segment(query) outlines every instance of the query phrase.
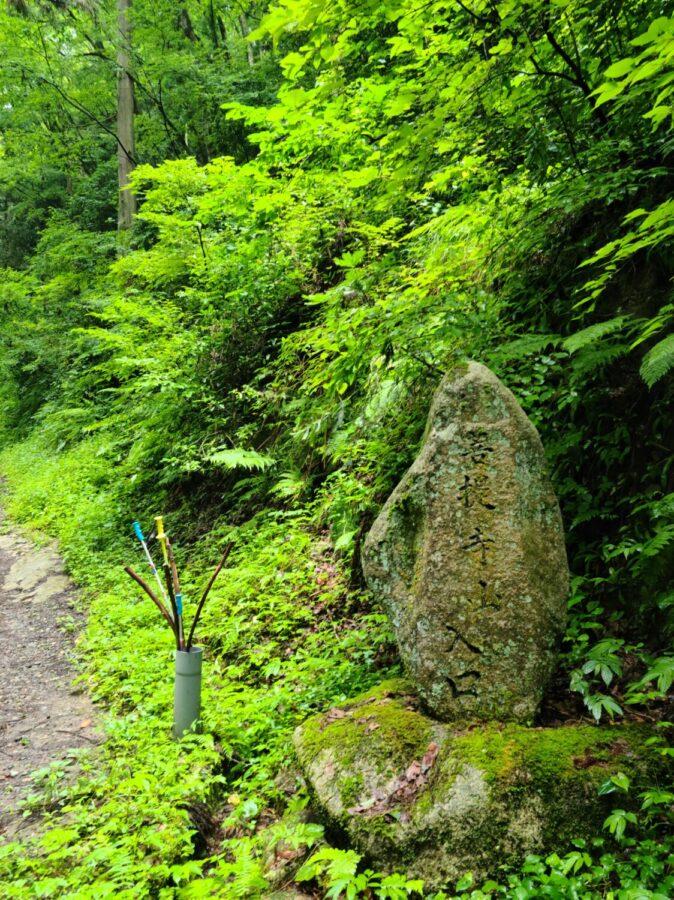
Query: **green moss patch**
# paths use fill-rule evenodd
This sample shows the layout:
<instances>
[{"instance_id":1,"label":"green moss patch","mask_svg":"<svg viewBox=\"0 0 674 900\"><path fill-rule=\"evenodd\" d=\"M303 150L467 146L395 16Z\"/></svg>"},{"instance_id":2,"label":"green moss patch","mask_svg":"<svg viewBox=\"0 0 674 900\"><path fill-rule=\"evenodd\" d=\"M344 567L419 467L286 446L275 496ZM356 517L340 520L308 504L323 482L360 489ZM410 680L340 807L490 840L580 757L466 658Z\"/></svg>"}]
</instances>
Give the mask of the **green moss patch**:
<instances>
[{"instance_id":1,"label":"green moss patch","mask_svg":"<svg viewBox=\"0 0 674 900\"><path fill-rule=\"evenodd\" d=\"M408 684L403 679L396 679L384 683L349 702L344 707L331 709L328 713L308 719L296 733L295 742L298 755L303 765L310 766L324 751L328 751L341 772L346 772L363 760L381 774L395 772L396 768L408 765L419 754L423 755L433 736L433 722L416 710L414 696Z\"/></svg>"},{"instance_id":2,"label":"green moss patch","mask_svg":"<svg viewBox=\"0 0 674 900\"><path fill-rule=\"evenodd\" d=\"M553 729L536 729L510 724L506 725L490 724L453 737L448 752L454 760L472 764L481 770L489 782L509 783L523 774L538 785L578 777L585 773L601 775L601 770L615 769L618 762L623 771L643 768L641 748L648 735L640 726L617 726L571 725Z\"/></svg>"},{"instance_id":3,"label":"green moss patch","mask_svg":"<svg viewBox=\"0 0 674 900\"><path fill-rule=\"evenodd\" d=\"M597 795L599 785L620 771L631 779L633 791L620 802L627 806L659 773L652 769L656 758L645 749L649 731L636 725L573 725L551 729L492 723L458 731L431 719L419 710L409 683L399 680L387 682L322 715L313 717L295 732L295 747L319 807L332 824L345 832L350 842L384 872L403 869L436 885L470 868L485 876L504 864L513 864L530 853L542 853L575 838L592 836L608 815L616 799Z\"/></svg>"}]
</instances>

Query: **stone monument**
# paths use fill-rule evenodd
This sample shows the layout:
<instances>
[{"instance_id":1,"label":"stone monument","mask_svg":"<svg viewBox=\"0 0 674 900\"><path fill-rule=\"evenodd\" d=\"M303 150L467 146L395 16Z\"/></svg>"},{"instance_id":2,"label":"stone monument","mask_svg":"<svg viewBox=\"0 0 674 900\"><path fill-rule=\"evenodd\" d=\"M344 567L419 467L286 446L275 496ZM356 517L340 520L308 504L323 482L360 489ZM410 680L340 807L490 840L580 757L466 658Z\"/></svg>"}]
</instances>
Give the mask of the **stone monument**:
<instances>
[{"instance_id":1,"label":"stone monument","mask_svg":"<svg viewBox=\"0 0 674 900\"><path fill-rule=\"evenodd\" d=\"M383 600L393 626L405 667L429 710L440 720L508 720L526 722L534 717L553 668L566 617L568 572L560 510L548 476L540 437L510 391L485 366L471 362L446 375L434 396L421 452L381 511L364 544L363 568L370 590Z\"/></svg>"}]
</instances>

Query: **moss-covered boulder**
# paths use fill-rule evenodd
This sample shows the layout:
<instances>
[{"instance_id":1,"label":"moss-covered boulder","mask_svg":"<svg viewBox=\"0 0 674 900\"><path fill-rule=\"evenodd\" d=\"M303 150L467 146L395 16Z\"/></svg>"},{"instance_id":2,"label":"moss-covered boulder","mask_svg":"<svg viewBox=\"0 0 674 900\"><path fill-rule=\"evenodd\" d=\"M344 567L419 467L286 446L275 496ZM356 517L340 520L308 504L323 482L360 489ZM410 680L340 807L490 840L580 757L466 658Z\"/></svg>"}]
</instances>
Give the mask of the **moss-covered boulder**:
<instances>
[{"instance_id":1,"label":"moss-covered boulder","mask_svg":"<svg viewBox=\"0 0 674 900\"><path fill-rule=\"evenodd\" d=\"M527 854L566 846L573 838L594 835L616 802L615 796L599 797L598 787L619 771L631 777L635 794L657 776L655 756L643 747L649 731L633 725L596 726L582 725L554 728L527 728L517 724L486 724L459 729L427 718L420 710L410 684L394 680L304 723L294 734L296 752L320 810L378 870L405 870L409 876L423 878L428 887L437 887L471 870L478 878L493 874L500 863L517 863Z\"/></svg>"},{"instance_id":2,"label":"moss-covered boulder","mask_svg":"<svg viewBox=\"0 0 674 900\"><path fill-rule=\"evenodd\" d=\"M493 720L532 721L554 665L565 622L568 574L560 510L547 474L544 452L538 434L512 394L486 367L472 362L449 373L440 384L432 404L423 445L419 455L381 511L363 546L363 570L370 588L385 603L407 671L434 716L446 721Z\"/></svg>"}]
</instances>

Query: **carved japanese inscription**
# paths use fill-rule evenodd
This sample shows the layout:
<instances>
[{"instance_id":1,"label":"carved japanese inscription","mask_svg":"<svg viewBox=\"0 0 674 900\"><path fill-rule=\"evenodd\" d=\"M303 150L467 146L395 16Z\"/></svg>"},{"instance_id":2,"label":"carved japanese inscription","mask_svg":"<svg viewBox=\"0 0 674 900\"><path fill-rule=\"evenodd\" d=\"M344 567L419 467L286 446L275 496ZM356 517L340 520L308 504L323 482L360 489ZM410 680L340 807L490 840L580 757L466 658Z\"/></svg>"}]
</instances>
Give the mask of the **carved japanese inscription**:
<instances>
[{"instance_id":1,"label":"carved japanese inscription","mask_svg":"<svg viewBox=\"0 0 674 900\"><path fill-rule=\"evenodd\" d=\"M433 401L421 452L389 499L366 539L363 554L363 569L371 590L382 598L395 631L403 661L430 710L441 719L531 721L551 673L565 621L568 573L560 512L546 470L544 454L538 434L511 393L486 367L472 362L450 373L442 382Z\"/></svg>"}]
</instances>

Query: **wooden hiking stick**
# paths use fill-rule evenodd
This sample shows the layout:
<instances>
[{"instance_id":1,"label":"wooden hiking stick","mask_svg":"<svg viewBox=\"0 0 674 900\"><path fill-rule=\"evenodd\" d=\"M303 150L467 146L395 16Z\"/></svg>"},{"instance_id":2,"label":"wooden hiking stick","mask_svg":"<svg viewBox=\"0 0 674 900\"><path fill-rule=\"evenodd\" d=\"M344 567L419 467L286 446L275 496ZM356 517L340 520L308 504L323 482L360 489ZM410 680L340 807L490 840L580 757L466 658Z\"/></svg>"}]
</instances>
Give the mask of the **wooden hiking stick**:
<instances>
[{"instance_id":1,"label":"wooden hiking stick","mask_svg":"<svg viewBox=\"0 0 674 900\"><path fill-rule=\"evenodd\" d=\"M126 566L125 571L146 593L157 607L169 625L173 633L176 640L177 649L180 649L177 631L173 620L165 605L154 593L148 585L130 566Z\"/></svg>"},{"instance_id":2,"label":"wooden hiking stick","mask_svg":"<svg viewBox=\"0 0 674 900\"><path fill-rule=\"evenodd\" d=\"M166 544L173 580L175 594L181 593L178 573L171 543L167 536Z\"/></svg>"},{"instance_id":3,"label":"wooden hiking stick","mask_svg":"<svg viewBox=\"0 0 674 900\"><path fill-rule=\"evenodd\" d=\"M169 563L164 563L163 568L167 590L173 614L174 632L176 637L178 651L183 649L181 638L179 616L175 593Z\"/></svg>"},{"instance_id":4,"label":"wooden hiking stick","mask_svg":"<svg viewBox=\"0 0 674 900\"><path fill-rule=\"evenodd\" d=\"M203 606L218 575L225 564L234 544L230 542L226 546L221 559L211 577L199 602L191 627L186 645L186 650L189 651L191 647L195 629L197 625Z\"/></svg>"},{"instance_id":5,"label":"wooden hiking stick","mask_svg":"<svg viewBox=\"0 0 674 900\"><path fill-rule=\"evenodd\" d=\"M183 600L181 591L179 578L171 543L167 535L166 540L166 547L172 575L175 604L175 609L177 617L177 624L179 641L181 650L185 650L184 626L183 617Z\"/></svg>"},{"instance_id":6,"label":"wooden hiking stick","mask_svg":"<svg viewBox=\"0 0 674 900\"><path fill-rule=\"evenodd\" d=\"M176 601L176 593L173 580L168 550L168 538L164 528L163 516L155 516L156 537L161 546L164 563L163 567L167 591L173 615L173 620L175 624L174 631L176 636L177 648L179 651L183 649L183 643L181 635L181 625L179 619L179 613Z\"/></svg>"}]
</instances>

